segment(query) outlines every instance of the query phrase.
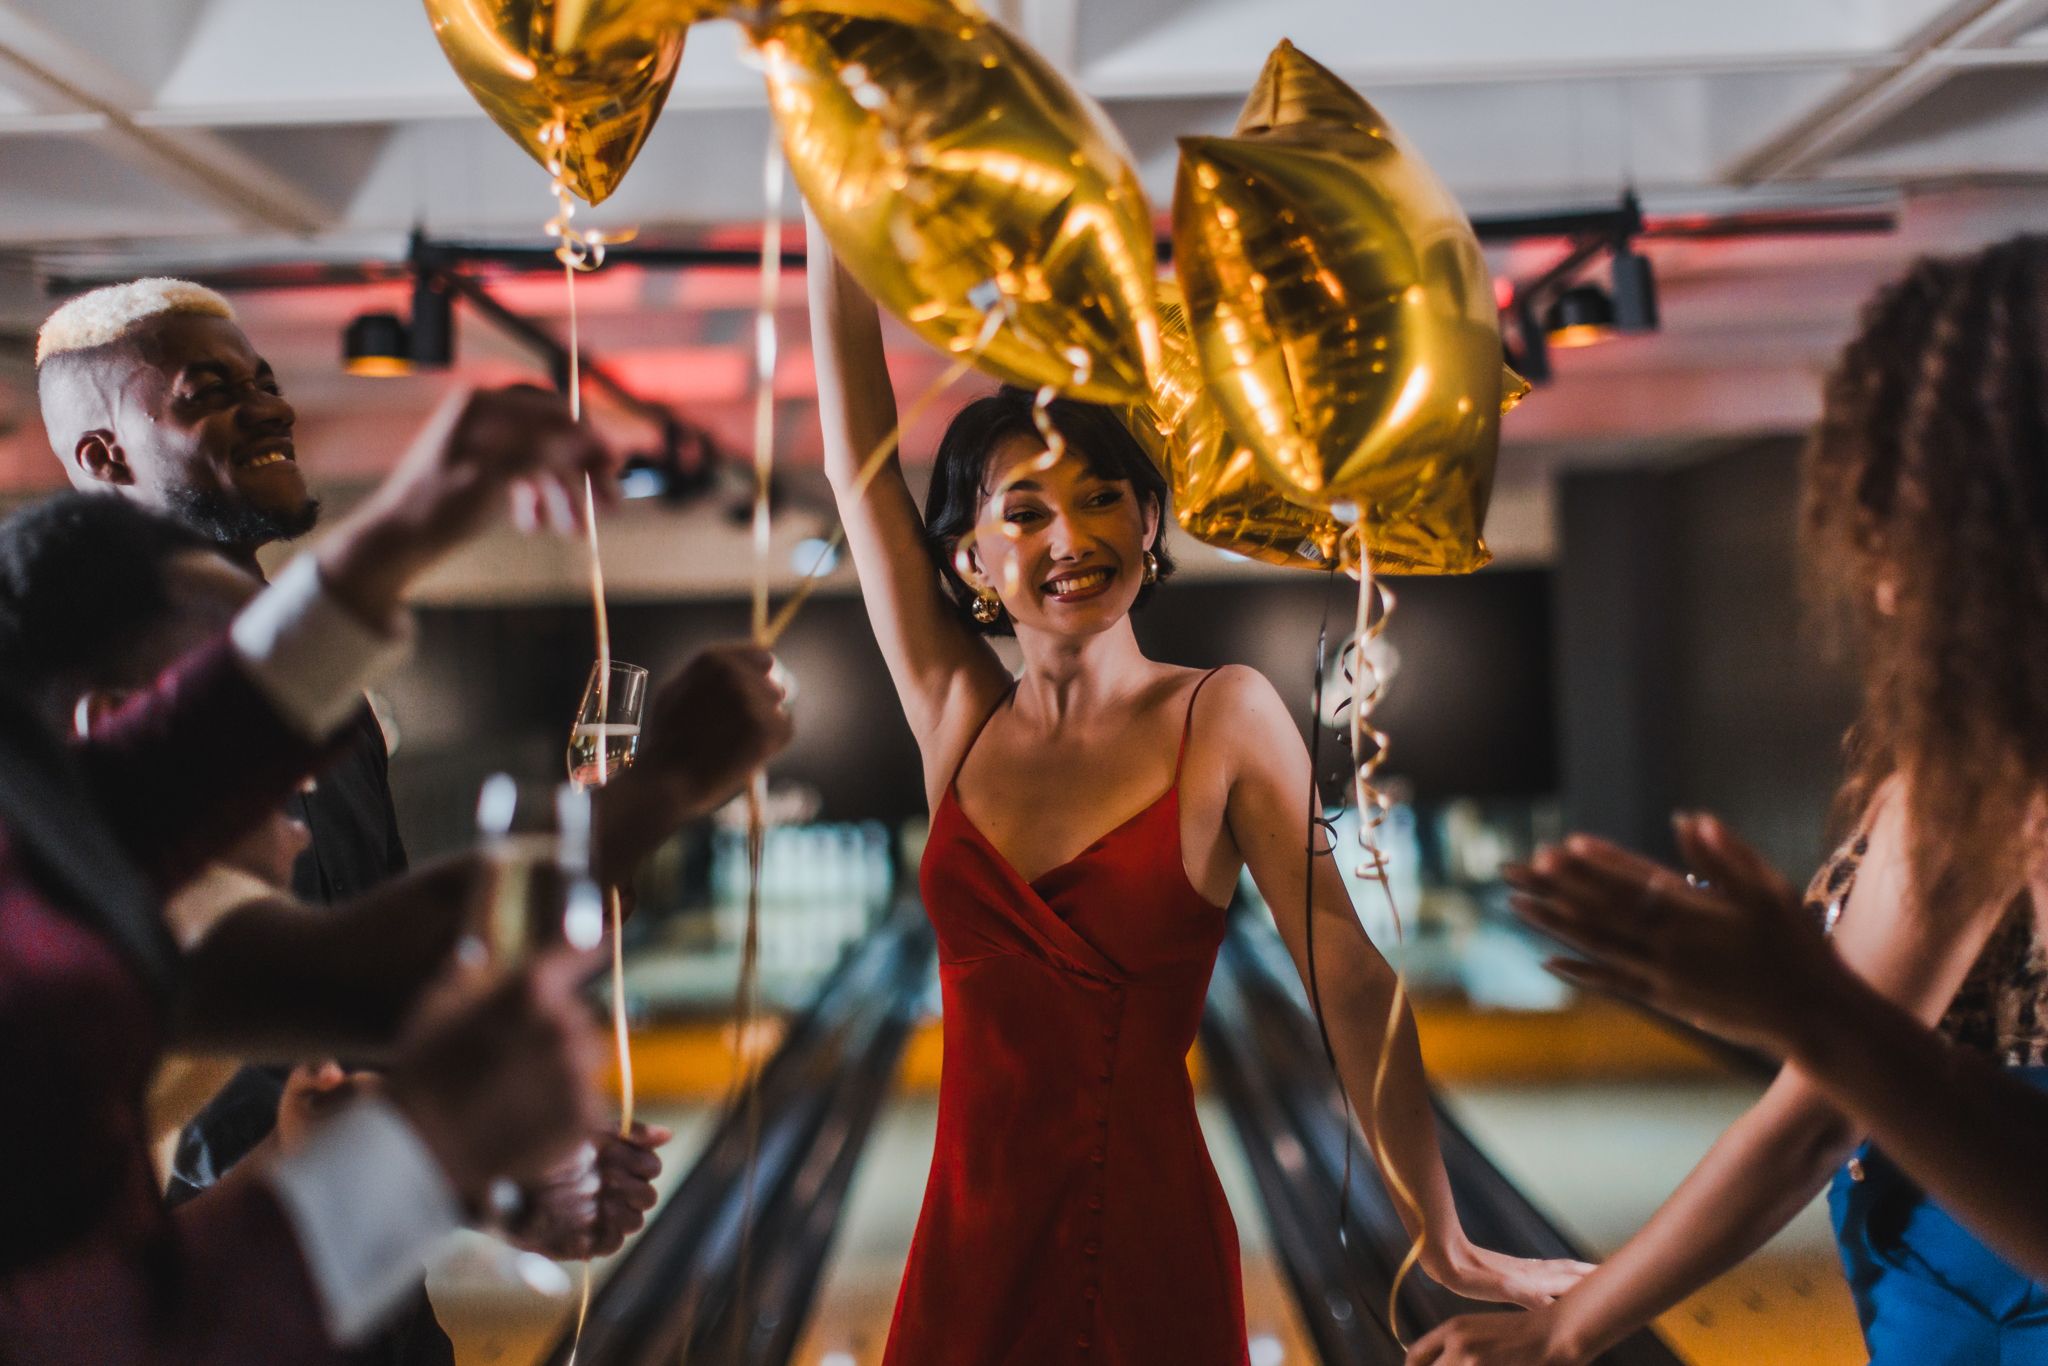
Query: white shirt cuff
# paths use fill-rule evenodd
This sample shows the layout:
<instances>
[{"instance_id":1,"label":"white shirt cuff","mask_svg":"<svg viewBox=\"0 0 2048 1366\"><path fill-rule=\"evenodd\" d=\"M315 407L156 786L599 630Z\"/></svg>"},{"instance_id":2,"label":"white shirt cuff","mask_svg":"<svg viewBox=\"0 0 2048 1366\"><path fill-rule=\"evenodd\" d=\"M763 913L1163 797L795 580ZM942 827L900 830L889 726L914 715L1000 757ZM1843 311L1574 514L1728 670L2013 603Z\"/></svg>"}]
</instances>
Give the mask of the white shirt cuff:
<instances>
[{"instance_id":1,"label":"white shirt cuff","mask_svg":"<svg viewBox=\"0 0 2048 1366\"><path fill-rule=\"evenodd\" d=\"M217 862L206 867L165 902L164 916L181 948L190 951L229 913L256 902L271 902L290 899L290 893L241 868Z\"/></svg>"},{"instance_id":2,"label":"white shirt cuff","mask_svg":"<svg viewBox=\"0 0 2048 1366\"><path fill-rule=\"evenodd\" d=\"M319 1127L301 1150L276 1160L267 1176L295 1234L320 1300L326 1325L337 1344L346 1348L363 1340L421 1283L426 1255L460 1223L456 1197L420 1139L392 1106L377 1097L355 1100Z\"/></svg>"},{"instance_id":3,"label":"white shirt cuff","mask_svg":"<svg viewBox=\"0 0 2048 1366\"><path fill-rule=\"evenodd\" d=\"M401 616L390 634L375 631L327 594L313 556L302 554L289 563L271 584L239 614L231 626L231 643L256 683L294 726L313 739L325 739L340 727L362 703L361 693L403 660L413 637L410 616Z\"/></svg>"}]
</instances>

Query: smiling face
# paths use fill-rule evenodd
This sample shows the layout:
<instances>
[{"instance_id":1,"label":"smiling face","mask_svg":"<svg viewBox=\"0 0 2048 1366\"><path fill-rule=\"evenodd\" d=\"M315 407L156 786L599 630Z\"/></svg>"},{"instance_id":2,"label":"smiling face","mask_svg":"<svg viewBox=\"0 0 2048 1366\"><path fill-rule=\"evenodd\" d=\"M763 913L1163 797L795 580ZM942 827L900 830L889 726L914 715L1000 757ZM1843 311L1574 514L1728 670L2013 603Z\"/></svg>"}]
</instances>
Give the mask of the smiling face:
<instances>
[{"instance_id":1,"label":"smiling face","mask_svg":"<svg viewBox=\"0 0 2048 1366\"><path fill-rule=\"evenodd\" d=\"M988 460L985 487L987 495L967 550L971 582L993 588L1017 629L1033 628L1061 635L1093 635L1127 617L1144 583L1144 554L1159 532L1160 508L1137 492L1130 481L1103 477L1072 449L1053 459L1037 438L1015 434L1003 440Z\"/></svg>"},{"instance_id":2,"label":"smiling face","mask_svg":"<svg viewBox=\"0 0 2048 1366\"><path fill-rule=\"evenodd\" d=\"M223 545L246 549L305 533L317 519L318 503L309 496L293 447L294 410L283 397L271 369L235 323L220 317L175 313L145 323L99 352L57 358L68 372L44 387L46 418L75 485L114 488L186 521Z\"/></svg>"}]
</instances>

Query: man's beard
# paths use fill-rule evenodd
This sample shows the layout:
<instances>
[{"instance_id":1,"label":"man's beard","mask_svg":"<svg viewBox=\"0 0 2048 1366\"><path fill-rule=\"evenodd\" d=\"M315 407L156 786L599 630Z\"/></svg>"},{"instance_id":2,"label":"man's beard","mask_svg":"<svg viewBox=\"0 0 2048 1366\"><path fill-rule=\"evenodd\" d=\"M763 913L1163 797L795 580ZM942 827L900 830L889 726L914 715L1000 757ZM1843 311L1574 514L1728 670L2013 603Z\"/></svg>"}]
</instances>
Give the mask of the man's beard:
<instances>
[{"instance_id":1,"label":"man's beard","mask_svg":"<svg viewBox=\"0 0 2048 1366\"><path fill-rule=\"evenodd\" d=\"M288 511L261 508L231 493L215 489L182 488L170 491L167 510L194 530L226 547L255 547L274 542L294 540L310 531L317 522L321 503L309 497L296 510Z\"/></svg>"}]
</instances>

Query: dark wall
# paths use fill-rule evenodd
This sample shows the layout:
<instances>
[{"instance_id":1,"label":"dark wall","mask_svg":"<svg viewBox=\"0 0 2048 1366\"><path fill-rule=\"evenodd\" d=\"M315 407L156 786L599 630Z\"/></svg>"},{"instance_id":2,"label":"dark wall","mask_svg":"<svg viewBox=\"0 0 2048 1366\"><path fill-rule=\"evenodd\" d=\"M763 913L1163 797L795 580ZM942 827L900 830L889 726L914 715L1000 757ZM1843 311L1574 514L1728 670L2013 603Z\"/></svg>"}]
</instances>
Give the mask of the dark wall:
<instances>
[{"instance_id":1,"label":"dark wall","mask_svg":"<svg viewBox=\"0 0 2048 1366\"><path fill-rule=\"evenodd\" d=\"M1855 707L1854 676L1828 647L1801 590L1797 560L1798 440L1778 439L1755 442L1676 470L1577 474L1561 481L1557 610L1566 817L1570 825L1664 853L1670 851L1669 812L1696 807L1723 813L1791 876L1804 877L1822 851L1826 813L1840 769L1840 740Z\"/></svg>"},{"instance_id":2,"label":"dark wall","mask_svg":"<svg viewBox=\"0 0 2048 1366\"><path fill-rule=\"evenodd\" d=\"M1391 739L1386 775L1404 779L1415 798L1427 801L1462 796L1534 796L1555 793L1558 783L1553 679L1550 574L1546 571L1513 569L1457 578L1411 578L1390 580L1397 603L1386 636L1400 659L1373 720ZM1333 657L1354 623L1358 588L1347 578L1276 572L1268 582L1168 586L1138 619L1137 632L1149 655L1199 668L1237 662L1257 668L1272 681L1306 727L1318 635L1327 614L1328 650ZM1325 741L1325 773L1342 771L1342 749Z\"/></svg>"},{"instance_id":3,"label":"dark wall","mask_svg":"<svg viewBox=\"0 0 2048 1366\"><path fill-rule=\"evenodd\" d=\"M477 786L494 769L543 780L564 776L567 730L595 653L590 611L583 607L423 609L414 660L386 689L404 740L392 764L402 828L414 853L466 843ZM796 680L798 735L775 767L777 775L818 788L828 817L897 819L923 807L917 755L857 598L816 598L799 615L777 652ZM745 602L615 603L610 614L615 659L646 665L658 679L675 671L706 644L746 637L751 620Z\"/></svg>"},{"instance_id":4,"label":"dark wall","mask_svg":"<svg viewBox=\"0 0 2048 1366\"><path fill-rule=\"evenodd\" d=\"M562 774L567 727L594 653L589 612L581 607L423 609L415 659L386 689L403 742L392 766L402 826L416 856L467 843L477 784L496 768L541 780ZM1402 657L1378 720L1395 738L1387 771L1408 778L1418 797L1547 793L1556 790L1547 573L1494 572L1462 580L1402 580L1389 635ZM798 684L798 738L775 766L777 777L817 788L826 818L898 820L924 811L918 758L857 597L819 597L807 605L778 650ZM1200 667L1240 661L1266 672L1306 723L1317 631L1328 602L1332 650L1347 630L1356 592L1350 581L1276 571L1256 582L1168 584L1138 618L1139 638L1153 657ZM741 602L617 604L612 614L615 655L666 675L706 643L745 636L749 613ZM1325 743L1325 773L1342 772L1342 751Z\"/></svg>"}]
</instances>

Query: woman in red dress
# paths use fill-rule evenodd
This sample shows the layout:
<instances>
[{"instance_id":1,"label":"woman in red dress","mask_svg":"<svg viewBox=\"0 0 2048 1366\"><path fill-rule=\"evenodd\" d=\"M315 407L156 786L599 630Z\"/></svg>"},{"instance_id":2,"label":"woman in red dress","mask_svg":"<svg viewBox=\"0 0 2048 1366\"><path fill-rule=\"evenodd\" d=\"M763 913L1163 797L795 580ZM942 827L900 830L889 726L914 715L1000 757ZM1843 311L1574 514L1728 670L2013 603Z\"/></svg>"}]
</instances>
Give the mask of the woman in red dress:
<instances>
[{"instance_id":1,"label":"woman in red dress","mask_svg":"<svg viewBox=\"0 0 2048 1366\"><path fill-rule=\"evenodd\" d=\"M1138 649L1128 613L1172 567L1160 542L1166 489L1144 454L1107 409L1061 401L1052 410L1067 452L1050 460L1024 394L1011 390L969 404L941 443L924 518L893 461L862 491L857 468L896 420L875 307L812 231L810 253L813 335L827 463L875 632L922 756L932 818L920 885L939 945L945 1051L935 1156L891 1331L888 1366L1038 1366L1066 1362L1242 1366L1246 1344L1235 1229L1200 1134L1186 1065L1240 869L1248 865L1299 968L1308 936L1302 843L1309 821L1310 759L1282 699L1260 674L1236 665L1206 674L1150 661ZM1588 1269L1574 1262L1526 1262L1473 1246L1463 1234L1440 1159L1412 1019L1403 1011L1378 1116L1368 1103L1395 978L1361 929L1331 858L1314 870L1318 984L1342 1081L1369 1133L1419 1201L1424 1270L1463 1295L1536 1306L1564 1291ZM1025 667L1013 680L978 626L1014 630ZM968 582L949 567L953 549L972 533Z\"/></svg>"}]
</instances>

